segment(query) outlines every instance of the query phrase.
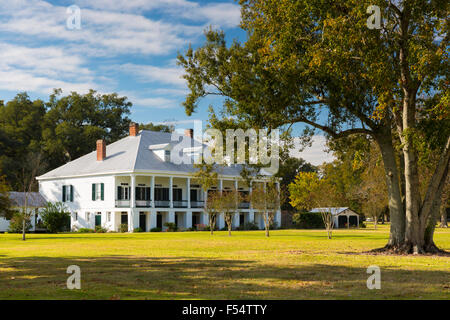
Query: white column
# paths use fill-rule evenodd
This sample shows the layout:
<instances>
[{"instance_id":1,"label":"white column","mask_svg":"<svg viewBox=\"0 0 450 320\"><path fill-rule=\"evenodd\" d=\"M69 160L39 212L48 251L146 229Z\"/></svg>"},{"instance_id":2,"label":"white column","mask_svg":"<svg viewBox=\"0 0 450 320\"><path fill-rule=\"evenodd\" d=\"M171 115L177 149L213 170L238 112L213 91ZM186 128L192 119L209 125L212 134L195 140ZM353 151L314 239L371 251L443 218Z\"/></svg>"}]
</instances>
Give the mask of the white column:
<instances>
[{"instance_id":1,"label":"white column","mask_svg":"<svg viewBox=\"0 0 450 320\"><path fill-rule=\"evenodd\" d=\"M153 210L151 210L149 216L150 216L149 229L150 230L157 227L157 211Z\"/></svg>"},{"instance_id":2,"label":"white column","mask_svg":"<svg viewBox=\"0 0 450 320\"><path fill-rule=\"evenodd\" d=\"M127 213L128 218L127 223L128 221L128 231L131 232L133 231L133 209L129 209Z\"/></svg>"},{"instance_id":3,"label":"white column","mask_svg":"<svg viewBox=\"0 0 450 320\"><path fill-rule=\"evenodd\" d=\"M151 176L151 207L154 208L155 208L155 176Z\"/></svg>"},{"instance_id":4,"label":"white column","mask_svg":"<svg viewBox=\"0 0 450 320\"><path fill-rule=\"evenodd\" d=\"M192 211L187 211L185 215L186 222L185 225L186 228L191 228L192 226Z\"/></svg>"},{"instance_id":5,"label":"white column","mask_svg":"<svg viewBox=\"0 0 450 320\"><path fill-rule=\"evenodd\" d=\"M223 213L219 213L217 216L217 223L219 230L224 228L225 226L225 222L224 215Z\"/></svg>"},{"instance_id":6,"label":"white column","mask_svg":"<svg viewBox=\"0 0 450 320\"><path fill-rule=\"evenodd\" d=\"M131 175L131 179L130 202L130 206L131 208L135 208L135 201L136 197L135 192L136 179L135 175Z\"/></svg>"},{"instance_id":7,"label":"white column","mask_svg":"<svg viewBox=\"0 0 450 320\"><path fill-rule=\"evenodd\" d=\"M168 213L168 220L167 222L171 223L175 223L175 212L171 210Z\"/></svg>"},{"instance_id":8,"label":"white column","mask_svg":"<svg viewBox=\"0 0 450 320\"><path fill-rule=\"evenodd\" d=\"M277 210L275 214L274 222L275 220L277 223L277 228L281 228L281 211L279 210Z\"/></svg>"},{"instance_id":9,"label":"white column","mask_svg":"<svg viewBox=\"0 0 450 320\"><path fill-rule=\"evenodd\" d=\"M190 180L189 176L186 180L186 188L187 198L186 196L187 200L187 208L191 208L190 197Z\"/></svg>"},{"instance_id":10,"label":"white column","mask_svg":"<svg viewBox=\"0 0 450 320\"><path fill-rule=\"evenodd\" d=\"M240 212L235 212L233 216L232 225L234 228L238 228L240 225Z\"/></svg>"},{"instance_id":11,"label":"white column","mask_svg":"<svg viewBox=\"0 0 450 320\"><path fill-rule=\"evenodd\" d=\"M133 209L133 215L132 213L133 219L133 231L134 229L139 227L140 217L140 213L137 209Z\"/></svg>"},{"instance_id":12,"label":"white column","mask_svg":"<svg viewBox=\"0 0 450 320\"><path fill-rule=\"evenodd\" d=\"M173 208L173 177L170 176L169 179L169 194L170 208ZM173 221L168 221L171 222Z\"/></svg>"},{"instance_id":13,"label":"white column","mask_svg":"<svg viewBox=\"0 0 450 320\"><path fill-rule=\"evenodd\" d=\"M248 213L248 221L249 223L253 223L254 221L254 210L251 209Z\"/></svg>"}]
</instances>

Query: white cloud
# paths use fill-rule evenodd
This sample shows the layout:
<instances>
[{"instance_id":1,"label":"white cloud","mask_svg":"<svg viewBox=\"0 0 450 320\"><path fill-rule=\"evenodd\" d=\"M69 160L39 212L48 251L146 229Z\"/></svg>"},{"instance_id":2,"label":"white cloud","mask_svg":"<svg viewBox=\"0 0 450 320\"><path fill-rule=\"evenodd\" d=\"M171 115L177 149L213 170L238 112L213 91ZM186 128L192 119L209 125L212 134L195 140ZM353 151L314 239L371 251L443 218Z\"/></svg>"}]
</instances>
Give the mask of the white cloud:
<instances>
[{"instance_id":1,"label":"white cloud","mask_svg":"<svg viewBox=\"0 0 450 320\"><path fill-rule=\"evenodd\" d=\"M326 138L321 135L315 135L312 139L312 143L311 147L306 148L301 152L298 151L300 147L300 143L299 138L294 138L294 147L290 152L290 156L299 158L303 158L306 161L314 165L320 165L326 162L331 162L336 159L331 155L333 154L325 152L326 148L327 150L326 143Z\"/></svg>"},{"instance_id":2,"label":"white cloud","mask_svg":"<svg viewBox=\"0 0 450 320\"><path fill-rule=\"evenodd\" d=\"M149 97L142 97L139 93L129 92L119 92L118 94L121 96L126 96L130 102L132 102L134 106L144 107L145 108L168 109L179 107L179 103L177 101L164 97L157 96Z\"/></svg>"},{"instance_id":3,"label":"white cloud","mask_svg":"<svg viewBox=\"0 0 450 320\"><path fill-rule=\"evenodd\" d=\"M65 52L63 49L51 46L38 48L32 48L0 42L0 89L14 91L33 91L47 94L52 92L53 88L61 88L67 91L74 91L85 92L95 87L94 76L89 69L82 65L86 62L78 56Z\"/></svg>"},{"instance_id":4,"label":"white cloud","mask_svg":"<svg viewBox=\"0 0 450 320\"><path fill-rule=\"evenodd\" d=\"M186 81L182 77L183 72L184 72L182 68L174 67L160 67L148 65L139 65L128 63L112 68L113 69L117 68L123 72L131 74L136 77L137 77L140 82L147 83L158 82L156 83L168 84L180 87L186 87Z\"/></svg>"}]
</instances>

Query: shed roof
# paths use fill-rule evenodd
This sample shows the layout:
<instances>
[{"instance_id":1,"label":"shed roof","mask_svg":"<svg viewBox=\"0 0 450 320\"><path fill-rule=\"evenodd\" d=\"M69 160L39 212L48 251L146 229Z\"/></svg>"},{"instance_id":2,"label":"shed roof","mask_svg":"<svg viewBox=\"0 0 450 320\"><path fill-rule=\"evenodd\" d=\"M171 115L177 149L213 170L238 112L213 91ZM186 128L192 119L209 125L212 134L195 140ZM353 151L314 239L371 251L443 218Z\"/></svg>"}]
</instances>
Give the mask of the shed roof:
<instances>
[{"instance_id":1,"label":"shed roof","mask_svg":"<svg viewBox=\"0 0 450 320\"><path fill-rule=\"evenodd\" d=\"M38 192L31 192L27 194L28 193L20 192L9 192L9 197L12 203L13 208L14 207L21 207L25 205L26 194L28 197L27 206L29 207L33 207L37 208L44 207L46 206L47 202L42 195Z\"/></svg>"},{"instance_id":2,"label":"shed roof","mask_svg":"<svg viewBox=\"0 0 450 320\"><path fill-rule=\"evenodd\" d=\"M322 212L326 211L331 212L332 215L338 215L348 210L355 215L359 215L357 213L352 210L348 207L324 207L320 208L314 208L309 212Z\"/></svg>"}]
</instances>

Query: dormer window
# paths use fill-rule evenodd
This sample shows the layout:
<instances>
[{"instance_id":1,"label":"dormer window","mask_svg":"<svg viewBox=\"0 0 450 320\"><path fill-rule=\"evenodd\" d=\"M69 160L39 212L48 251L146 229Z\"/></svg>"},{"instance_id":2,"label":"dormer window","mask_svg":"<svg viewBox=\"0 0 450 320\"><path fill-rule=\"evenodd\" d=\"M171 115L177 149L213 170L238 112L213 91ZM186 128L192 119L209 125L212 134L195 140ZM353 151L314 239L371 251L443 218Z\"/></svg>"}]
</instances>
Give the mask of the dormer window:
<instances>
[{"instance_id":1,"label":"dormer window","mask_svg":"<svg viewBox=\"0 0 450 320\"><path fill-rule=\"evenodd\" d=\"M170 160L170 150L165 150L164 153L164 158L165 162L169 162Z\"/></svg>"}]
</instances>

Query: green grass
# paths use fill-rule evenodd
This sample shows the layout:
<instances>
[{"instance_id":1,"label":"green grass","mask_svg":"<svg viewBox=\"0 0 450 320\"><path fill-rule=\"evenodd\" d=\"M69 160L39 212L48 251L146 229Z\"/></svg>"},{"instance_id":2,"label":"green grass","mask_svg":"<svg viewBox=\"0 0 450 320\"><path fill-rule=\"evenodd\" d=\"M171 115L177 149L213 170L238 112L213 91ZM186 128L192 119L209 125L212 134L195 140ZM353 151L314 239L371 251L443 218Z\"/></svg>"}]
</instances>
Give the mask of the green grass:
<instances>
[{"instance_id":1,"label":"green grass","mask_svg":"<svg viewBox=\"0 0 450 320\"><path fill-rule=\"evenodd\" d=\"M334 230L333 240L328 240L324 230L283 230L271 231L271 238L265 238L263 231L233 232L232 237L228 237L226 232L217 232L212 236L206 232L118 234L30 234L24 243L18 234L0 234L0 299L450 299L450 258L439 256L394 256L365 254L368 250L384 246L388 237L388 225L375 230L371 228L356 230ZM66 289L67 267L74 264L81 267L81 290L70 290ZM378 265L381 269L381 290L368 290L366 286L367 275L366 270L369 265ZM440 248L450 251L450 229L437 229L434 240Z\"/></svg>"}]
</instances>

